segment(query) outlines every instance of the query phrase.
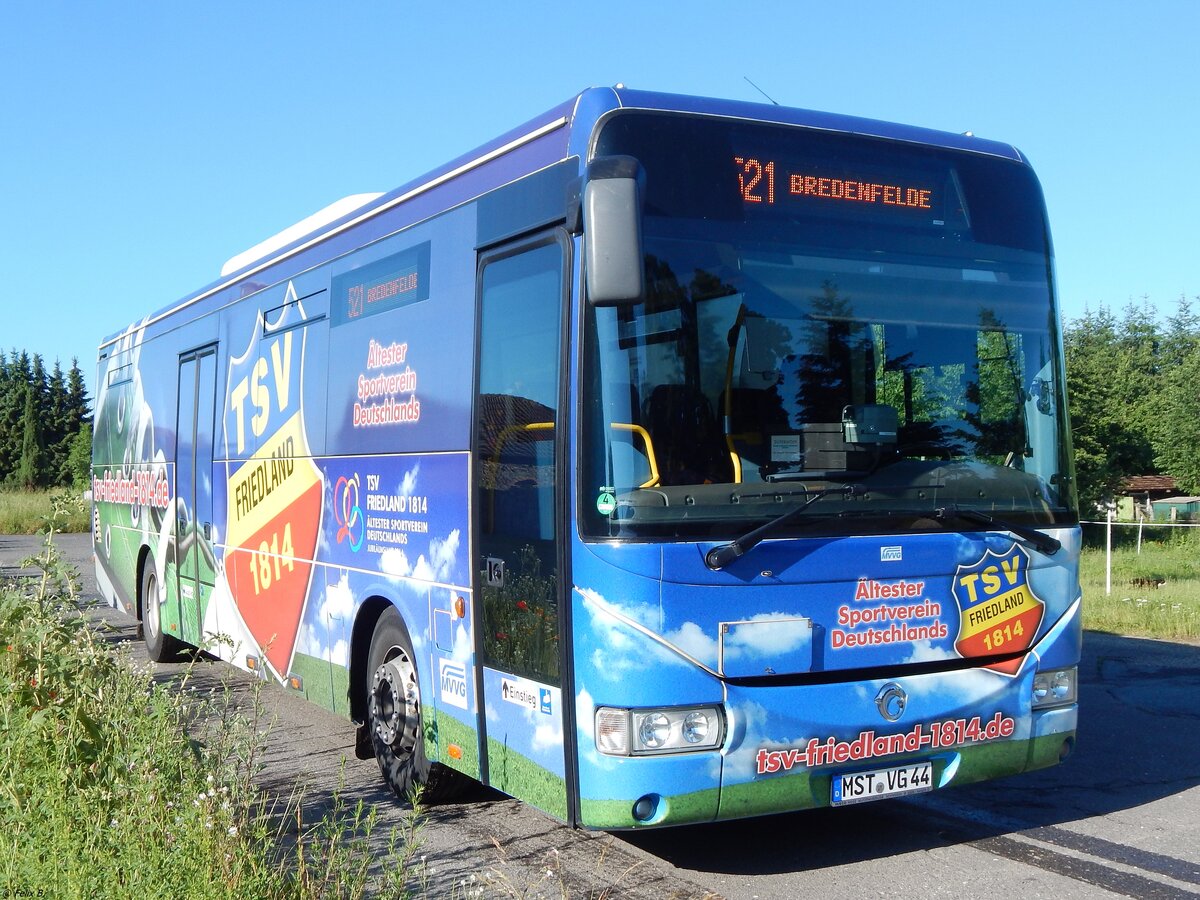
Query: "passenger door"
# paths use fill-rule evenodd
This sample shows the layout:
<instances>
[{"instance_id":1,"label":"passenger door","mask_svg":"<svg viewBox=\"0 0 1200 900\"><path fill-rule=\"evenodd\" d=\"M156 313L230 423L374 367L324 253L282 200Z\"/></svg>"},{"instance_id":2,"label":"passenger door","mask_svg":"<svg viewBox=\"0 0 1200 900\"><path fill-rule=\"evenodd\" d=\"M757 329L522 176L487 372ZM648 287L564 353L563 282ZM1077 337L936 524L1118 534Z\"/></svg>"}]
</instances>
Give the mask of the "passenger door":
<instances>
[{"instance_id":1,"label":"passenger door","mask_svg":"<svg viewBox=\"0 0 1200 900\"><path fill-rule=\"evenodd\" d=\"M179 365L179 397L176 436L176 496L175 551L177 566L177 595L180 605L178 638L198 647L203 641L203 620L215 581L216 565L212 545L213 500L213 447L216 380L216 346L209 346L181 355Z\"/></svg>"},{"instance_id":2,"label":"passenger door","mask_svg":"<svg viewBox=\"0 0 1200 900\"><path fill-rule=\"evenodd\" d=\"M563 743L562 648L560 617L563 601L562 482L560 466L567 419L563 410L562 340L565 304L566 242L555 235L483 258L479 276L480 327L475 454L478 596L482 599L476 633L481 634L485 779L494 786L565 820L567 813Z\"/></svg>"}]
</instances>

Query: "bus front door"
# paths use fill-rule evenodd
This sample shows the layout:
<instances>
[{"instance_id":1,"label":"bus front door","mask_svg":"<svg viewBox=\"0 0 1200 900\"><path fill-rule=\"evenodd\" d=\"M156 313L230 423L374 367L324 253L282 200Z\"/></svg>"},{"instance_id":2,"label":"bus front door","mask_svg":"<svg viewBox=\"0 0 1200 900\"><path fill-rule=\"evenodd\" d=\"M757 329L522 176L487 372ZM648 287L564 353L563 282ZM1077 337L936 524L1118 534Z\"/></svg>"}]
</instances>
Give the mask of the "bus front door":
<instances>
[{"instance_id":1,"label":"bus front door","mask_svg":"<svg viewBox=\"0 0 1200 900\"><path fill-rule=\"evenodd\" d=\"M567 419L562 414L561 352L564 309L564 242L553 236L483 258L479 278L480 304L479 381L476 402L476 494L479 618L475 621L481 638L481 723L486 731L483 775L487 783L565 820L567 815L563 720L561 612L563 575L559 472Z\"/></svg>"}]
</instances>

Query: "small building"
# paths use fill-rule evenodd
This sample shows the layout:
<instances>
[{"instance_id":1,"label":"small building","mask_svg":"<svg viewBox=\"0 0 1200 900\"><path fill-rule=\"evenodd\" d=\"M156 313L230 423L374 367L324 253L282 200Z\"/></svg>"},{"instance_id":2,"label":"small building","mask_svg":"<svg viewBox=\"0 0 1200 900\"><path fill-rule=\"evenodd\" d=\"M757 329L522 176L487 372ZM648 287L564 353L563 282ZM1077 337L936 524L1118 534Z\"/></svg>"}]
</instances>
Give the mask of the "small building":
<instances>
[{"instance_id":1,"label":"small building","mask_svg":"<svg viewBox=\"0 0 1200 900\"><path fill-rule=\"evenodd\" d=\"M1153 506L1154 502L1172 497L1177 492L1177 485L1174 477L1163 475L1141 475L1127 477L1122 483L1118 498L1117 519L1129 521L1156 518Z\"/></svg>"},{"instance_id":2,"label":"small building","mask_svg":"<svg viewBox=\"0 0 1200 900\"><path fill-rule=\"evenodd\" d=\"M1158 521L1173 522L1178 521L1185 522L1200 521L1200 497L1192 496L1179 496L1152 501L1153 513L1153 520Z\"/></svg>"}]
</instances>

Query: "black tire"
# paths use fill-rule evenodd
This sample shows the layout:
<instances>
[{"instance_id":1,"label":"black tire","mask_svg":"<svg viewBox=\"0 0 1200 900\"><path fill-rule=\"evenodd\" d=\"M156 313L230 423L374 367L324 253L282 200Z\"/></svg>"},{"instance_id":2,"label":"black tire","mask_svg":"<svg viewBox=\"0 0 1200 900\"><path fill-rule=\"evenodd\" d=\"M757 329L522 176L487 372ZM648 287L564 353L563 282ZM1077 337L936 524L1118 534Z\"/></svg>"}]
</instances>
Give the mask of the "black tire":
<instances>
[{"instance_id":1,"label":"black tire","mask_svg":"<svg viewBox=\"0 0 1200 900\"><path fill-rule=\"evenodd\" d=\"M153 564L148 560L143 571L141 591L142 621L142 633L149 658L156 662L171 662L177 659L182 648L182 643L172 636L164 633L161 625L160 604L161 606L160 588Z\"/></svg>"},{"instance_id":2,"label":"black tire","mask_svg":"<svg viewBox=\"0 0 1200 900\"><path fill-rule=\"evenodd\" d=\"M447 800L459 795L470 782L466 775L427 759L422 724L419 678L411 642L400 615L394 608L388 608L379 619L373 635L368 664L367 701L367 727L383 779L398 796L407 800L415 789L423 801L433 803Z\"/></svg>"}]
</instances>

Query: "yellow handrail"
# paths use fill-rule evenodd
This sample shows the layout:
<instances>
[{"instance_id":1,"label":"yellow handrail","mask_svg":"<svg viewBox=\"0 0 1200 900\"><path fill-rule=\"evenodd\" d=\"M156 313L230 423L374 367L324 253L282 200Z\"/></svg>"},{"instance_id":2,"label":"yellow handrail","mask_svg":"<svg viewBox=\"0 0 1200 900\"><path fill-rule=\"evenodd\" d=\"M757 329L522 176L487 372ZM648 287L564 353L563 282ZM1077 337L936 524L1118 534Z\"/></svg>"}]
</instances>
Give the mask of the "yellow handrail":
<instances>
[{"instance_id":1,"label":"yellow handrail","mask_svg":"<svg viewBox=\"0 0 1200 900\"><path fill-rule=\"evenodd\" d=\"M737 450L731 433L733 408L732 397L732 385L736 357L737 337L743 325L746 313L745 305L741 304L728 338L729 351L727 361L724 396L723 423L723 430L733 469L733 482L739 485L742 481L742 469L740 455Z\"/></svg>"},{"instance_id":2,"label":"yellow handrail","mask_svg":"<svg viewBox=\"0 0 1200 900\"><path fill-rule=\"evenodd\" d=\"M609 424L612 429L629 432L640 437L644 444L651 477L638 487L645 488L657 486L661 479L652 439L647 430L640 425L614 422ZM496 440L496 447L491 458L493 479L499 463L500 456L504 445L512 435L523 432L552 431L555 427L553 422L536 422L519 425L513 425L502 429ZM494 527L494 514L495 494L493 490L489 498L489 527Z\"/></svg>"},{"instance_id":3,"label":"yellow handrail","mask_svg":"<svg viewBox=\"0 0 1200 900\"><path fill-rule=\"evenodd\" d=\"M653 487L658 485L661 477L657 466L656 456L651 437L646 429L639 425L627 423L615 423L610 423L610 429L627 431L636 434L641 437L644 443L651 475L650 479L639 486L641 488Z\"/></svg>"},{"instance_id":4,"label":"yellow handrail","mask_svg":"<svg viewBox=\"0 0 1200 900\"><path fill-rule=\"evenodd\" d=\"M661 477L658 467L652 439L647 430L639 425L628 423L615 423L610 423L610 427L617 430L627 431L638 435L643 440L652 477L638 487L643 488L656 486L660 481ZM553 430L555 423L549 422L509 426L502 430L497 438L496 449L492 457L492 465L497 465L504 444L513 433L533 431Z\"/></svg>"},{"instance_id":5,"label":"yellow handrail","mask_svg":"<svg viewBox=\"0 0 1200 900\"><path fill-rule=\"evenodd\" d=\"M554 422L539 422L508 426L501 430L496 440L495 448L490 461L492 465L490 475L493 480L492 485L484 484L484 488L489 490L488 501L488 532L495 529L495 479L503 446L512 435L522 432L554 430Z\"/></svg>"}]
</instances>

